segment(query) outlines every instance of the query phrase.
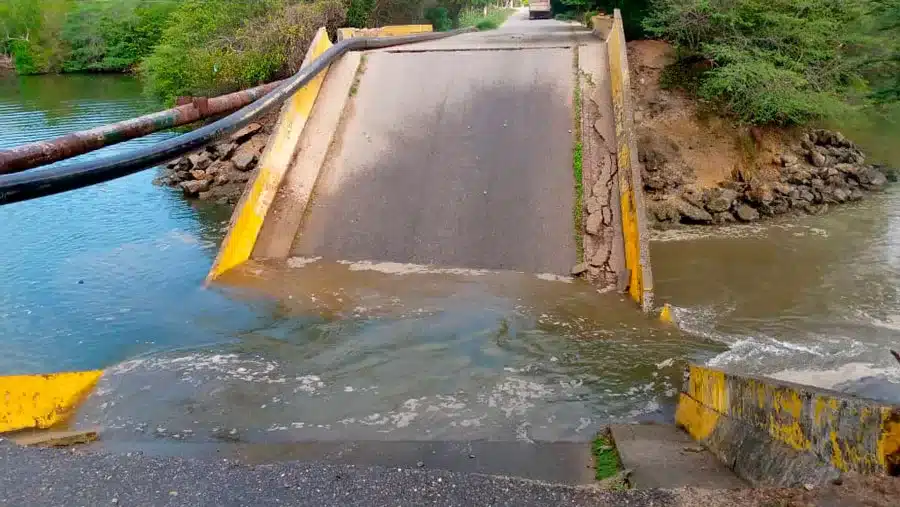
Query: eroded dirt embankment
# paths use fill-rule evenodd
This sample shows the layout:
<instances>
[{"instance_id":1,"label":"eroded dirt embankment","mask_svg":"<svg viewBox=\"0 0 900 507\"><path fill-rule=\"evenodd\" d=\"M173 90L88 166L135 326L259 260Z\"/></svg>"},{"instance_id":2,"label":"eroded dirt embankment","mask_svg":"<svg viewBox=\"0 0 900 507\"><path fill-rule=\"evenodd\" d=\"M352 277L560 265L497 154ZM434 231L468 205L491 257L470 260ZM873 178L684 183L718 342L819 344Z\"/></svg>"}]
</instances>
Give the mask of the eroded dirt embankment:
<instances>
[{"instance_id":1,"label":"eroded dirt embankment","mask_svg":"<svg viewBox=\"0 0 900 507\"><path fill-rule=\"evenodd\" d=\"M881 189L897 176L896 170L867 163L866 156L858 146L839 132L817 129L745 127L710 111L682 90L662 86L661 79L665 67L675 60L672 46L660 41L632 41L628 46L635 110L635 117L648 213L651 223L658 227L680 224L719 224L739 221L749 222L787 213L819 214L828 210L830 206L863 199L867 193Z\"/></svg>"}]
</instances>

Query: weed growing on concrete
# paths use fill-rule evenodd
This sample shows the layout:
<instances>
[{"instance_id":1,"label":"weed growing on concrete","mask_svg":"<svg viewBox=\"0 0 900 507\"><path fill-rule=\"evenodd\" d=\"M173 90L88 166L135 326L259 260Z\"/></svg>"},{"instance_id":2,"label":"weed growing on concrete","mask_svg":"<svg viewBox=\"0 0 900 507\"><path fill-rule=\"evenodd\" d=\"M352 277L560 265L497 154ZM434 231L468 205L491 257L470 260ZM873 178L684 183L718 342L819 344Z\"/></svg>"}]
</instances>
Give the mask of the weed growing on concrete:
<instances>
[{"instance_id":1,"label":"weed growing on concrete","mask_svg":"<svg viewBox=\"0 0 900 507\"><path fill-rule=\"evenodd\" d=\"M582 126L582 103L581 80L579 73L578 52L576 49L573 59L575 81L573 102L574 116L573 139L574 137L573 152L574 199L573 213L574 231L577 259L579 263L584 261L584 246L583 242L584 218L583 159Z\"/></svg>"},{"instance_id":2,"label":"weed growing on concrete","mask_svg":"<svg viewBox=\"0 0 900 507\"><path fill-rule=\"evenodd\" d=\"M505 22L514 9L498 8L490 6L485 13L484 8L471 8L463 10L459 14L459 28L474 27L481 31L496 29Z\"/></svg>"},{"instance_id":3,"label":"weed growing on concrete","mask_svg":"<svg viewBox=\"0 0 900 507\"><path fill-rule=\"evenodd\" d=\"M359 87L362 75L365 72L367 60L368 55L362 54L360 58L360 62L357 68L354 78L353 82L350 88L349 95L351 97L355 96L358 92Z\"/></svg>"},{"instance_id":4,"label":"weed growing on concrete","mask_svg":"<svg viewBox=\"0 0 900 507\"><path fill-rule=\"evenodd\" d=\"M621 465L619 456L608 432L602 432L597 435L592 443L592 454L594 459L595 479L601 481L615 476L621 471Z\"/></svg>"}]
</instances>

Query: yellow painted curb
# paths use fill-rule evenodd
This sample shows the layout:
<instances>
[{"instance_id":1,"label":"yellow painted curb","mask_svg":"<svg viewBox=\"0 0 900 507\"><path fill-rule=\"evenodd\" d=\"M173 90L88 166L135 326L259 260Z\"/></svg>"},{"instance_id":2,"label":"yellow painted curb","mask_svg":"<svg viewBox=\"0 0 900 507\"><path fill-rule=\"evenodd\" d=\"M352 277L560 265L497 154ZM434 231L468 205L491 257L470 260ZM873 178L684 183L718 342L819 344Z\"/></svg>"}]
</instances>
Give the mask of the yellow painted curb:
<instances>
[{"instance_id":1,"label":"yellow painted curb","mask_svg":"<svg viewBox=\"0 0 900 507\"><path fill-rule=\"evenodd\" d=\"M327 68L293 95L282 108L278 121L258 164L258 173L252 184L246 189L232 217L230 227L216 259L207 277L207 281L212 281L227 271L249 260L251 256L264 221L282 181L294 158L304 128L327 73ZM303 63L304 67L332 46L324 26L318 31L310 46Z\"/></svg>"},{"instance_id":2,"label":"yellow painted curb","mask_svg":"<svg viewBox=\"0 0 900 507\"><path fill-rule=\"evenodd\" d=\"M43 429L65 421L78 405L89 393L102 375L102 371L71 372L36 375L28 375L0 377L0 433L32 428Z\"/></svg>"},{"instance_id":3,"label":"yellow painted curb","mask_svg":"<svg viewBox=\"0 0 900 507\"><path fill-rule=\"evenodd\" d=\"M614 113L619 192L626 267L629 273L629 295L646 313L652 310L653 288L649 256L648 234L645 225L642 181L637 156L630 91L630 78L622 19L619 9L615 9L612 21L599 15L593 19L596 34L605 36L610 72L610 80Z\"/></svg>"},{"instance_id":4,"label":"yellow painted curb","mask_svg":"<svg viewBox=\"0 0 900 507\"><path fill-rule=\"evenodd\" d=\"M338 29L338 41L355 37L381 37L398 36L422 33L428 33L433 31L432 25L428 24L412 24L408 25L391 25L374 28L344 28Z\"/></svg>"}]
</instances>

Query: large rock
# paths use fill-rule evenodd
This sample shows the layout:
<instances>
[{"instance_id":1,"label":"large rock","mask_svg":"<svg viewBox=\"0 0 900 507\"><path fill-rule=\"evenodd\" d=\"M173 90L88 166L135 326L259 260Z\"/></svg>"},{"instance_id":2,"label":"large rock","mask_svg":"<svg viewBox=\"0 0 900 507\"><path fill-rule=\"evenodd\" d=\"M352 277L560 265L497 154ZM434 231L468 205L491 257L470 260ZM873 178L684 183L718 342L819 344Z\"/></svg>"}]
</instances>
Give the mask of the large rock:
<instances>
[{"instance_id":1,"label":"large rock","mask_svg":"<svg viewBox=\"0 0 900 507\"><path fill-rule=\"evenodd\" d=\"M237 170L246 172L252 169L257 161L259 156L255 149L245 147L241 147L234 155L231 160L232 163Z\"/></svg>"},{"instance_id":2,"label":"large rock","mask_svg":"<svg viewBox=\"0 0 900 507\"><path fill-rule=\"evenodd\" d=\"M792 154L787 153L781 155L780 160L782 167L790 167L796 165L798 162L798 158Z\"/></svg>"},{"instance_id":3,"label":"large rock","mask_svg":"<svg viewBox=\"0 0 900 507\"><path fill-rule=\"evenodd\" d=\"M763 182L755 179L751 183L747 195L750 201L759 204L770 204L775 198L774 192L771 187L767 182Z\"/></svg>"},{"instance_id":4,"label":"large rock","mask_svg":"<svg viewBox=\"0 0 900 507\"><path fill-rule=\"evenodd\" d=\"M648 211L653 218L660 222L677 222L681 219L681 214L672 203L667 200L661 201L650 201L647 205Z\"/></svg>"},{"instance_id":5,"label":"large rock","mask_svg":"<svg viewBox=\"0 0 900 507\"><path fill-rule=\"evenodd\" d=\"M219 159L226 160L230 158L234 153L238 146L238 144L233 142L224 142L226 143L221 143L215 146L215 150L217 155Z\"/></svg>"},{"instance_id":6,"label":"large rock","mask_svg":"<svg viewBox=\"0 0 900 507\"><path fill-rule=\"evenodd\" d=\"M725 211L723 212L715 213L713 217L714 219L714 223L718 224L733 223L737 221L734 216L731 212Z\"/></svg>"},{"instance_id":7,"label":"large rock","mask_svg":"<svg viewBox=\"0 0 900 507\"><path fill-rule=\"evenodd\" d=\"M700 208L704 207L706 200L703 192L694 188L686 188L681 194L682 199L683 199L692 205Z\"/></svg>"},{"instance_id":8,"label":"large rock","mask_svg":"<svg viewBox=\"0 0 900 507\"><path fill-rule=\"evenodd\" d=\"M193 179L198 180L210 179L212 177L208 176L208 175L206 171L202 170L197 170L195 169L190 172Z\"/></svg>"},{"instance_id":9,"label":"large rock","mask_svg":"<svg viewBox=\"0 0 900 507\"><path fill-rule=\"evenodd\" d=\"M709 190L709 198L705 208L712 213L719 213L724 212L730 209L738 194L733 190L725 188L717 188Z\"/></svg>"},{"instance_id":10,"label":"large rock","mask_svg":"<svg viewBox=\"0 0 900 507\"><path fill-rule=\"evenodd\" d=\"M753 221L758 220L760 216L759 212L755 209L746 204L741 204L736 208L735 213L738 219L745 222L749 222Z\"/></svg>"},{"instance_id":11,"label":"large rock","mask_svg":"<svg viewBox=\"0 0 900 507\"><path fill-rule=\"evenodd\" d=\"M194 180L192 181L187 181L180 183L180 185L186 195L197 196L201 192L207 191L210 187L211 181L209 180Z\"/></svg>"},{"instance_id":12,"label":"large rock","mask_svg":"<svg viewBox=\"0 0 900 507\"><path fill-rule=\"evenodd\" d=\"M673 198L669 201L675 209L679 212L682 217L682 221L697 223L709 223L713 221L712 215L700 207L693 205L680 198Z\"/></svg>"},{"instance_id":13,"label":"large rock","mask_svg":"<svg viewBox=\"0 0 900 507\"><path fill-rule=\"evenodd\" d=\"M202 170L209 166L211 159L209 153L204 150L188 155L188 159L191 165L192 170Z\"/></svg>"},{"instance_id":14,"label":"large rock","mask_svg":"<svg viewBox=\"0 0 900 507\"><path fill-rule=\"evenodd\" d=\"M793 186L787 183L778 181L772 183L772 187L774 191L782 195L786 196L790 194L794 188Z\"/></svg>"},{"instance_id":15,"label":"large rock","mask_svg":"<svg viewBox=\"0 0 900 507\"><path fill-rule=\"evenodd\" d=\"M817 150L811 150L809 153L808 158L811 164L816 167L824 167L827 160L826 156Z\"/></svg>"},{"instance_id":16,"label":"large rock","mask_svg":"<svg viewBox=\"0 0 900 507\"><path fill-rule=\"evenodd\" d=\"M230 136L230 140L235 143L239 144L243 142L251 137L262 129L262 126L258 123L250 123Z\"/></svg>"},{"instance_id":17,"label":"large rock","mask_svg":"<svg viewBox=\"0 0 900 507\"><path fill-rule=\"evenodd\" d=\"M887 182L886 176L881 172L871 167L863 168L856 173L856 178L862 187L869 190L876 190L882 188Z\"/></svg>"},{"instance_id":18,"label":"large rock","mask_svg":"<svg viewBox=\"0 0 900 507\"><path fill-rule=\"evenodd\" d=\"M800 185L808 183L811 177L810 172L802 169L798 169L788 174L787 179L789 183Z\"/></svg>"},{"instance_id":19,"label":"large rock","mask_svg":"<svg viewBox=\"0 0 900 507\"><path fill-rule=\"evenodd\" d=\"M191 179L191 175L189 171L185 170L180 170L171 174L169 178L173 184L175 184Z\"/></svg>"},{"instance_id":20,"label":"large rock","mask_svg":"<svg viewBox=\"0 0 900 507\"><path fill-rule=\"evenodd\" d=\"M790 210L790 204L787 198L780 197L774 200L771 204L770 208L774 214L784 214Z\"/></svg>"}]
</instances>

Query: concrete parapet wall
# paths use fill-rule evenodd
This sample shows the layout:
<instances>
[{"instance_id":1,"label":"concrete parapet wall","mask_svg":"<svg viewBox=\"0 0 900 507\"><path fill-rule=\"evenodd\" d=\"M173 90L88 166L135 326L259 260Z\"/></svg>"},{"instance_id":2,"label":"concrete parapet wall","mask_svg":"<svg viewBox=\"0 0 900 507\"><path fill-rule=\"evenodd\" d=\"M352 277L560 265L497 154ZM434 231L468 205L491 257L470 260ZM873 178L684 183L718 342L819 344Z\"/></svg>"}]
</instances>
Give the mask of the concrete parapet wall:
<instances>
[{"instance_id":1,"label":"concrete parapet wall","mask_svg":"<svg viewBox=\"0 0 900 507\"><path fill-rule=\"evenodd\" d=\"M649 253L649 243L645 220L642 177L638 159L635 136L629 72L624 32L620 10L616 9L612 18L604 16L595 16L592 20L594 33L605 40L608 54L612 99L614 111L618 177L626 267L629 280L628 293L645 311L651 311L653 303L653 287Z\"/></svg>"},{"instance_id":2,"label":"concrete parapet wall","mask_svg":"<svg viewBox=\"0 0 900 507\"><path fill-rule=\"evenodd\" d=\"M743 478L757 484L788 486L809 483L820 483L837 476L843 471L900 475L900 407L880 404L874 401L822 389L761 378L738 375L699 366L691 366L684 392L680 394L675 423L706 446Z\"/></svg>"},{"instance_id":3,"label":"concrete parapet wall","mask_svg":"<svg viewBox=\"0 0 900 507\"><path fill-rule=\"evenodd\" d=\"M297 152L301 136L327 73L326 69L296 92L283 106L277 123L259 162L256 178L246 189L234 212L229 229L207 279L212 280L249 259L252 253L266 217L284 178ZM307 65L332 46L324 27L319 29L306 54L303 65Z\"/></svg>"},{"instance_id":4,"label":"concrete parapet wall","mask_svg":"<svg viewBox=\"0 0 900 507\"><path fill-rule=\"evenodd\" d=\"M406 35L433 32L433 27L429 24L420 24L416 25L413 24L409 25L391 25L375 28L342 28L338 30L337 39L339 41L349 38L356 37L385 37Z\"/></svg>"},{"instance_id":5,"label":"concrete parapet wall","mask_svg":"<svg viewBox=\"0 0 900 507\"><path fill-rule=\"evenodd\" d=\"M0 433L29 429L44 429L63 422L71 415L83 399L88 395L102 375L102 371L86 371L31 375L21 375L0 377Z\"/></svg>"}]
</instances>

